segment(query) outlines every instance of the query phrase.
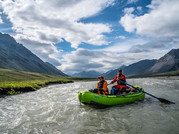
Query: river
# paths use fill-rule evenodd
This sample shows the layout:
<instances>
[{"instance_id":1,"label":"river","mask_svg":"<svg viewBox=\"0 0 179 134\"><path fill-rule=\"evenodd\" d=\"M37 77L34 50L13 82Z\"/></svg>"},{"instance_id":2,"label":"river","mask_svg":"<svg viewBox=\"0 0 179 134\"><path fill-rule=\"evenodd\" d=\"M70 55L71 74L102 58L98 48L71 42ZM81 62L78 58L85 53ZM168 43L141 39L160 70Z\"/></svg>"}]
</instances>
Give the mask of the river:
<instances>
[{"instance_id":1,"label":"river","mask_svg":"<svg viewBox=\"0 0 179 134\"><path fill-rule=\"evenodd\" d=\"M127 82L133 85L137 84L143 87L145 91L159 97L175 102L177 104L166 105L168 104L161 104L158 100L147 95L144 100L126 105L112 107L103 109L99 109L85 105L80 105L78 100L77 95L80 90L86 90L94 88L96 85L96 81L86 82L76 82L67 84L63 84L51 85L34 92L31 92L12 96L0 97L0 134L107 134L175 134L179 134L179 80L175 79L172 80L155 78L141 78L139 79L128 79Z\"/></svg>"}]
</instances>

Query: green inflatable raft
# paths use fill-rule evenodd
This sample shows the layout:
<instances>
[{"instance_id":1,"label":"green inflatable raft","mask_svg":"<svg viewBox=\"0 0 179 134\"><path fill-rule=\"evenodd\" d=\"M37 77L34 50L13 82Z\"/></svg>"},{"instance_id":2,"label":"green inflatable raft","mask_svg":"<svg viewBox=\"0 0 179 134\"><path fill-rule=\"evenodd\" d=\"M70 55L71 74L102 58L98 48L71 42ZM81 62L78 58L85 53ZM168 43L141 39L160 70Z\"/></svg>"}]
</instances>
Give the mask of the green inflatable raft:
<instances>
[{"instance_id":1,"label":"green inflatable raft","mask_svg":"<svg viewBox=\"0 0 179 134\"><path fill-rule=\"evenodd\" d=\"M137 91L139 92L132 92L132 91L127 94L121 95L101 95L87 91L80 91L78 94L78 98L80 102L80 103L92 105L97 106L113 106L122 104L131 103L137 101L143 100L145 97L145 93L141 92ZM136 86L137 88L141 88L140 86Z\"/></svg>"}]
</instances>

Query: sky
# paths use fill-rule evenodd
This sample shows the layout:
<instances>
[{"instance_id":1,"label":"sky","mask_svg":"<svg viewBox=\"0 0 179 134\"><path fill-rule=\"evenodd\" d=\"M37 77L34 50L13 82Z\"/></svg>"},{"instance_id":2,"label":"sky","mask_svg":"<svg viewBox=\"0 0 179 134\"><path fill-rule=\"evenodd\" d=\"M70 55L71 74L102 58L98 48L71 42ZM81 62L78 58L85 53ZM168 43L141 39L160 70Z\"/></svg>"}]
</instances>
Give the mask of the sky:
<instances>
[{"instance_id":1,"label":"sky","mask_svg":"<svg viewBox=\"0 0 179 134\"><path fill-rule=\"evenodd\" d=\"M118 68L123 65L127 65L146 59L158 59L170 51L170 50L179 48L179 0L49 0L0 0L0 32L9 34L15 38L17 42L22 44L43 60L52 64L65 73L69 75L83 71L92 71L92 70L103 73L109 71L109 70Z\"/></svg>"}]
</instances>

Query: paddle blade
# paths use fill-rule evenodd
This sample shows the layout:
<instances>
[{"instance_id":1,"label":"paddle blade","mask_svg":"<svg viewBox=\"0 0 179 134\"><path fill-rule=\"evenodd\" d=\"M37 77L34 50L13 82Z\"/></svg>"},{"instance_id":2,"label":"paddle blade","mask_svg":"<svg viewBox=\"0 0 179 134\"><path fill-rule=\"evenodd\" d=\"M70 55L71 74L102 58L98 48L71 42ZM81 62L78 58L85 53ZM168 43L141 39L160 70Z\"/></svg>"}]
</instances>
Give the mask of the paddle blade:
<instances>
[{"instance_id":1,"label":"paddle blade","mask_svg":"<svg viewBox=\"0 0 179 134\"><path fill-rule=\"evenodd\" d=\"M158 98L158 99L161 103L170 104L175 104L175 103L162 98Z\"/></svg>"}]
</instances>

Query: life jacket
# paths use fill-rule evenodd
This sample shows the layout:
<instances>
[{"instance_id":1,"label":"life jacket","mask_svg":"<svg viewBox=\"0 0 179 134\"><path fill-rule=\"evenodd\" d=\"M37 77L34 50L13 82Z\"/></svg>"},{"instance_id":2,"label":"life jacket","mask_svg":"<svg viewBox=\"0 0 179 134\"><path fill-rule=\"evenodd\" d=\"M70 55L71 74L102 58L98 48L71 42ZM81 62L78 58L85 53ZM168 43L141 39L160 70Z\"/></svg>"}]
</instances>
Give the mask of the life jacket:
<instances>
[{"instance_id":1,"label":"life jacket","mask_svg":"<svg viewBox=\"0 0 179 134\"><path fill-rule=\"evenodd\" d=\"M104 81L100 82L98 84L99 88L103 88Z\"/></svg>"},{"instance_id":2,"label":"life jacket","mask_svg":"<svg viewBox=\"0 0 179 134\"><path fill-rule=\"evenodd\" d=\"M102 89L103 90L103 94L108 94L107 82L103 80L102 82L98 82L96 88L98 89ZM98 94L100 94L100 91L98 91Z\"/></svg>"},{"instance_id":3,"label":"life jacket","mask_svg":"<svg viewBox=\"0 0 179 134\"><path fill-rule=\"evenodd\" d=\"M120 76L119 77L117 80L117 84L120 85L127 85L119 81L121 80L125 82L126 82L126 79L124 75L123 74Z\"/></svg>"}]
</instances>

